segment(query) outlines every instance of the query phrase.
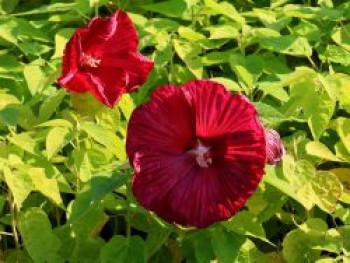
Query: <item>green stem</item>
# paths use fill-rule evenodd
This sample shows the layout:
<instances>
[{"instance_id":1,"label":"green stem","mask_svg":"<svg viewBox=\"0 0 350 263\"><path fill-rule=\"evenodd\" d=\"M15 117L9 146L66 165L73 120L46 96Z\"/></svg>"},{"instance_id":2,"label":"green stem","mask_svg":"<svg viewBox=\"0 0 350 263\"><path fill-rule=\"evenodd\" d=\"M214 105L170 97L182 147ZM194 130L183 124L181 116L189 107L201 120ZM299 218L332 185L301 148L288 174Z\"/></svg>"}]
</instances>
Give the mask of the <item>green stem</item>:
<instances>
[{"instance_id":1,"label":"green stem","mask_svg":"<svg viewBox=\"0 0 350 263\"><path fill-rule=\"evenodd\" d=\"M16 208L12 194L9 191L9 197L8 197L10 205L11 221L11 226L14 239L16 249L20 249L19 237L18 236L17 229L16 212Z\"/></svg>"},{"instance_id":2,"label":"green stem","mask_svg":"<svg viewBox=\"0 0 350 263\"><path fill-rule=\"evenodd\" d=\"M126 236L128 240L131 236L131 232L130 217L130 210L128 206L126 217Z\"/></svg>"},{"instance_id":3,"label":"green stem","mask_svg":"<svg viewBox=\"0 0 350 263\"><path fill-rule=\"evenodd\" d=\"M98 1L96 0L94 1L95 5L94 3L95 11L95 16L98 16L99 15L99 11L98 8L99 10Z\"/></svg>"},{"instance_id":4,"label":"green stem","mask_svg":"<svg viewBox=\"0 0 350 263\"><path fill-rule=\"evenodd\" d=\"M169 67L169 83L173 83L174 80L173 75L175 70L174 67L174 55L175 53L173 48L171 45L172 54Z\"/></svg>"},{"instance_id":5,"label":"green stem","mask_svg":"<svg viewBox=\"0 0 350 263\"><path fill-rule=\"evenodd\" d=\"M126 10L128 7L130 3L130 0L126 0L126 1L122 9L122 10L126 11Z\"/></svg>"}]
</instances>

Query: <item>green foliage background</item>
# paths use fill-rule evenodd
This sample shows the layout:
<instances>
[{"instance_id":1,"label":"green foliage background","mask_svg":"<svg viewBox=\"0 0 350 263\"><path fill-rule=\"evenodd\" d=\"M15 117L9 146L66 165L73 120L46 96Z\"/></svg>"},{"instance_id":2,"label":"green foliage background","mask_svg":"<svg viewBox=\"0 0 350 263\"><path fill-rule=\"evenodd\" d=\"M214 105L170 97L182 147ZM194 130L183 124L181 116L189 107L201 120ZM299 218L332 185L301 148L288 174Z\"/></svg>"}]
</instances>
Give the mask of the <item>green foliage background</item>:
<instances>
[{"instance_id":1,"label":"green foliage background","mask_svg":"<svg viewBox=\"0 0 350 263\"><path fill-rule=\"evenodd\" d=\"M280 262L300 263L305 262L350 262L350 22L350 1L339 0L238 0L234 1L196 0L114 0L78 0L74 1L42 0L0 0L0 176L1 184L0 207L0 236L1 258L9 262L206 262L214 260L221 263ZM132 173L125 154L125 137L127 124L133 108L148 100L149 92L159 85L170 82L180 85L194 78L212 79L225 84L230 91L244 93L254 102L265 125L277 129L281 134L287 150L281 165L266 167L266 174L255 195L247 202L246 207L229 221L216 224L204 230L187 229L167 224L139 206L132 196L129 179ZM140 51L155 60L155 68L147 83L138 91L124 97L115 109L107 109L88 96L69 94L54 83L60 73L62 53L65 45L75 28L83 27L95 13L106 17L119 8L126 10L134 22L140 37Z\"/></svg>"}]
</instances>

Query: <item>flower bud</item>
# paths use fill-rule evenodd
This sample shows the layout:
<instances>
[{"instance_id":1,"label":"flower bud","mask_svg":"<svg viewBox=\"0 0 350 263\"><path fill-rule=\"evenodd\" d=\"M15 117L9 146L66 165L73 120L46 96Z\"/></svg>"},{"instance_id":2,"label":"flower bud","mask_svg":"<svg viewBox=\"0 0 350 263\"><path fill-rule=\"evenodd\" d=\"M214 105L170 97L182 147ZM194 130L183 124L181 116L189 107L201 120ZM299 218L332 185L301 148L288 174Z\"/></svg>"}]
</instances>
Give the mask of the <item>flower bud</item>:
<instances>
[{"instance_id":1,"label":"flower bud","mask_svg":"<svg viewBox=\"0 0 350 263\"><path fill-rule=\"evenodd\" d=\"M266 137L267 157L267 164L274 165L278 164L281 160L282 156L286 153L285 148L279 134L276 130L270 129L266 129Z\"/></svg>"}]
</instances>

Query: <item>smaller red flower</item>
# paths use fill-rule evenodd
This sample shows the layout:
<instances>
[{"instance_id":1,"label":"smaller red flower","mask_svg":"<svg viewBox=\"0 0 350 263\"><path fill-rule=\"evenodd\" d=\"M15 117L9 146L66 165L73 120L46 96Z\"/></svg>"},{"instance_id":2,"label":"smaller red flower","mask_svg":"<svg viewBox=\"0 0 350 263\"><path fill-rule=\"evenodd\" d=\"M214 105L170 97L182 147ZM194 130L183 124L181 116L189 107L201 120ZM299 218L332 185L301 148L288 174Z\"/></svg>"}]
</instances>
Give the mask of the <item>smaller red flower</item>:
<instances>
[{"instance_id":1,"label":"smaller red flower","mask_svg":"<svg viewBox=\"0 0 350 263\"><path fill-rule=\"evenodd\" d=\"M146 81L153 67L153 61L145 57L137 51L138 40L137 33L130 19L127 14L121 11L118 11L106 20L95 16L86 27L77 29L68 43L64 51L62 75L58 78L58 83L70 91L81 93L88 92L92 94L100 101L108 107L113 107L118 101L123 94L136 89Z\"/></svg>"},{"instance_id":2,"label":"smaller red flower","mask_svg":"<svg viewBox=\"0 0 350 263\"><path fill-rule=\"evenodd\" d=\"M285 153L285 148L278 132L272 129L266 129L265 134L266 132L266 137L267 157L267 163L271 165L275 165L279 163L280 162L282 157Z\"/></svg>"}]
</instances>

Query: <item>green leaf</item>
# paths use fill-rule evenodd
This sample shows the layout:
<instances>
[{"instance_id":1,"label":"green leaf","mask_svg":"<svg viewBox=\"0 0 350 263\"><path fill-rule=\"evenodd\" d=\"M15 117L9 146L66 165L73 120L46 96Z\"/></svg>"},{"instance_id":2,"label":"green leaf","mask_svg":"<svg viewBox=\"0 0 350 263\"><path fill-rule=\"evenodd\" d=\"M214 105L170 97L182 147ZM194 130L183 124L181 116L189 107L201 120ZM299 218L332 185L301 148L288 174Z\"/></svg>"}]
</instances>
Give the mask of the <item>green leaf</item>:
<instances>
[{"instance_id":1,"label":"green leaf","mask_svg":"<svg viewBox=\"0 0 350 263\"><path fill-rule=\"evenodd\" d=\"M178 32L181 38L189 40L191 42L200 41L206 39L206 37L200 33L196 32L190 28L188 27L181 26L178 28Z\"/></svg>"},{"instance_id":2,"label":"green leaf","mask_svg":"<svg viewBox=\"0 0 350 263\"><path fill-rule=\"evenodd\" d=\"M5 166L3 170L4 178L14 198L14 201L18 208L21 208L23 202L34 188L31 178L29 177L27 173L13 172L9 168Z\"/></svg>"},{"instance_id":3,"label":"green leaf","mask_svg":"<svg viewBox=\"0 0 350 263\"><path fill-rule=\"evenodd\" d=\"M8 137L8 139L11 143L28 152L35 155L40 154L38 150L38 146L35 140L30 136L32 134L28 133L22 133L20 134L16 134L11 137Z\"/></svg>"},{"instance_id":4,"label":"green leaf","mask_svg":"<svg viewBox=\"0 0 350 263\"><path fill-rule=\"evenodd\" d=\"M316 156L323 159L332 161L341 162L342 160L340 159L329 150L325 145L320 142L316 141L311 141L313 142L309 142L306 146L306 149L307 153L311 155Z\"/></svg>"},{"instance_id":5,"label":"green leaf","mask_svg":"<svg viewBox=\"0 0 350 263\"><path fill-rule=\"evenodd\" d=\"M275 127L279 125L282 122L288 119L285 115L276 109L276 108L264 103L260 102L259 103L255 103L255 106L259 114L259 116L261 120L264 124L268 126Z\"/></svg>"},{"instance_id":6,"label":"green leaf","mask_svg":"<svg viewBox=\"0 0 350 263\"><path fill-rule=\"evenodd\" d=\"M301 66L303 67L297 67L293 72L285 74L281 74L277 75L278 79L278 81L266 83L269 85L273 87L273 89L281 88L286 87L300 83L311 78L311 79L315 78L318 74L312 69L307 67Z\"/></svg>"},{"instance_id":7,"label":"green leaf","mask_svg":"<svg viewBox=\"0 0 350 263\"><path fill-rule=\"evenodd\" d=\"M307 81L299 83L293 86L291 97L296 97L300 99L299 104L301 104L304 111L304 115L306 118L311 131L314 138L317 140L319 139L323 132L327 127L332 116L335 108L335 102L331 98L327 92L321 91L321 94L316 92L316 88L315 81L311 80L307 80ZM312 97L312 100L308 99Z\"/></svg>"},{"instance_id":8,"label":"green leaf","mask_svg":"<svg viewBox=\"0 0 350 263\"><path fill-rule=\"evenodd\" d=\"M264 181L269 184L275 187L288 196L293 198L298 201L298 202L303 203L296 194L295 191L288 181L284 178L282 178L276 172L276 167L267 166L266 169L266 174L263 178ZM284 158L283 165L285 162L286 158Z\"/></svg>"},{"instance_id":9,"label":"green leaf","mask_svg":"<svg viewBox=\"0 0 350 263\"><path fill-rule=\"evenodd\" d=\"M62 127L73 128L73 124L67 120L63 119L53 119L48 121L47 121L36 126L37 127Z\"/></svg>"},{"instance_id":10,"label":"green leaf","mask_svg":"<svg viewBox=\"0 0 350 263\"><path fill-rule=\"evenodd\" d=\"M305 20L301 20L296 26L292 28L292 31L293 35L301 36L306 38L309 42L319 42L321 39L321 31L318 26L313 23L310 22Z\"/></svg>"},{"instance_id":11,"label":"green leaf","mask_svg":"<svg viewBox=\"0 0 350 263\"><path fill-rule=\"evenodd\" d=\"M301 160L295 163L291 157L287 156L283 159L283 173L284 179L280 177L281 170L267 166L267 174L264 178L264 180L300 203L308 210L312 209L316 204L323 210L329 213L333 212L336 206L337 201L339 200L342 194L342 186L336 176L329 172L325 171L320 171L316 172L315 169L311 163L305 160Z\"/></svg>"},{"instance_id":12,"label":"green leaf","mask_svg":"<svg viewBox=\"0 0 350 263\"><path fill-rule=\"evenodd\" d=\"M104 212L104 208L103 204L99 201L94 202L91 197L91 193L89 191L85 191L78 194L74 200L68 205L67 212L67 222L72 228L72 229L77 236L84 238L91 237L95 237L99 234L101 230L105 225L109 218Z\"/></svg>"},{"instance_id":13,"label":"green leaf","mask_svg":"<svg viewBox=\"0 0 350 263\"><path fill-rule=\"evenodd\" d=\"M303 224L298 226L298 229L293 230L287 234L283 242L283 255L286 260L291 263L298 262L315 262L320 256L322 250L335 253L340 253L342 246L342 241L340 233L336 229L331 229L327 230L327 224L322 220L318 218L310 218Z\"/></svg>"},{"instance_id":14,"label":"green leaf","mask_svg":"<svg viewBox=\"0 0 350 263\"><path fill-rule=\"evenodd\" d=\"M242 211L238 213L228 221L227 222L223 222L223 225L227 228L239 234L244 235L248 235L266 240L265 233L264 228L263 230L262 224L259 220L257 216L248 211Z\"/></svg>"},{"instance_id":15,"label":"green leaf","mask_svg":"<svg viewBox=\"0 0 350 263\"><path fill-rule=\"evenodd\" d=\"M7 107L1 110L0 111L0 122L4 123L5 125L14 126L18 123L19 112L18 111L15 107Z\"/></svg>"},{"instance_id":16,"label":"green leaf","mask_svg":"<svg viewBox=\"0 0 350 263\"><path fill-rule=\"evenodd\" d=\"M25 250L12 250L6 257L6 262L9 263L19 263L17 262L26 263L31 263L33 262L31 258Z\"/></svg>"},{"instance_id":17,"label":"green leaf","mask_svg":"<svg viewBox=\"0 0 350 263\"><path fill-rule=\"evenodd\" d=\"M122 263L127 261L137 263L146 263L146 246L144 242L140 237L136 236L132 236L129 238L122 236L115 236L101 249L101 263Z\"/></svg>"},{"instance_id":18,"label":"green leaf","mask_svg":"<svg viewBox=\"0 0 350 263\"><path fill-rule=\"evenodd\" d=\"M53 59L57 58L61 58L63 55L64 50L67 43L73 34L75 29L71 28L65 28L58 31L55 36L55 52L53 56L52 57Z\"/></svg>"},{"instance_id":19,"label":"green leaf","mask_svg":"<svg viewBox=\"0 0 350 263\"><path fill-rule=\"evenodd\" d=\"M291 263L310 262L315 262L320 255L320 251L310 249L310 244L311 238L300 231L297 230L289 232L283 241L283 255L286 260Z\"/></svg>"},{"instance_id":20,"label":"green leaf","mask_svg":"<svg viewBox=\"0 0 350 263\"><path fill-rule=\"evenodd\" d=\"M312 7L305 5L300 5L288 4L290 5L285 5L283 8L283 13L287 16L292 17L309 19L322 20L336 20L334 21L341 19L343 15L343 10L341 10L333 8L316 7Z\"/></svg>"},{"instance_id":21,"label":"green leaf","mask_svg":"<svg viewBox=\"0 0 350 263\"><path fill-rule=\"evenodd\" d=\"M201 49L200 46L196 43L191 43L183 41L177 40L173 40L174 49L179 56L185 63L193 74L195 76L198 78L202 78L203 74L203 65L199 57L197 56L201 53Z\"/></svg>"},{"instance_id":22,"label":"green leaf","mask_svg":"<svg viewBox=\"0 0 350 263\"><path fill-rule=\"evenodd\" d=\"M18 99L14 96L10 94L2 93L0 93L0 109L2 109L12 104L18 104L20 103Z\"/></svg>"},{"instance_id":23,"label":"green leaf","mask_svg":"<svg viewBox=\"0 0 350 263\"><path fill-rule=\"evenodd\" d=\"M124 94L118 104L118 108L120 109L124 116L127 121L130 119L132 113L136 106L133 100L129 94Z\"/></svg>"},{"instance_id":24,"label":"green leaf","mask_svg":"<svg viewBox=\"0 0 350 263\"><path fill-rule=\"evenodd\" d=\"M264 257L264 253L259 250L256 246L251 240L247 239L240 248L237 259L236 259L235 263L242 263L261 262L266 262L261 259ZM274 262L276 261L271 261L271 263Z\"/></svg>"},{"instance_id":25,"label":"green leaf","mask_svg":"<svg viewBox=\"0 0 350 263\"><path fill-rule=\"evenodd\" d=\"M0 55L0 73L8 73L21 72L22 68L22 64L21 63L17 61L16 57L9 55Z\"/></svg>"},{"instance_id":26,"label":"green leaf","mask_svg":"<svg viewBox=\"0 0 350 263\"><path fill-rule=\"evenodd\" d=\"M36 28L26 20L12 17L11 19L6 18L8 17L0 18L0 38L12 44L17 45L21 42L17 41L20 39L32 39L44 42L48 42L50 41L49 37L40 30Z\"/></svg>"},{"instance_id":27,"label":"green leaf","mask_svg":"<svg viewBox=\"0 0 350 263\"><path fill-rule=\"evenodd\" d=\"M159 250L166 242L171 232L169 229L162 227L155 227L148 232L146 240L147 253L147 257L149 258Z\"/></svg>"},{"instance_id":28,"label":"green leaf","mask_svg":"<svg viewBox=\"0 0 350 263\"><path fill-rule=\"evenodd\" d=\"M315 203L323 210L329 213L335 212L337 202L340 198L342 196L343 188L341 183L338 179L333 173L326 171L318 171L315 179L312 183L312 187L314 192L317 197Z\"/></svg>"},{"instance_id":29,"label":"green leaf","mask_svg":"<svg viewBox=\"0 0 350 263\"><path fill-rule=\"evenodd\" d=\"M229 63L230 57L232 53L232 52L230 49L229 51L221 52L213 52L205 54L201 57L201 62L202 62L204 66L209 66L227 63Z\"/></svg>"},{"instance_id":30,"label":"green leaf","mask_svg":"<svg viewBox=\"0 0 350 263\"><path fill-rule=\"evenodd\" d=\"M164 1L160 3L150 4L140 6L145 10L154 12L171 17L182 18L184 18L184 13L185 13L187 9L187 5L186 1L182 0L171 0L167 1Z\"/></svg>"},{"instance_id":31,"label":"green leaf","mask_svg":"<svg viewBox=\"0 0 350 263\"><path fill-rule=\"evenodd\" d=\"M100 111L105 106L95 98L92 94L88 92L84 93L78 93L72 92L74 93L70 93L71 102L72 106L80 115L84 116L95 117L96 113ZM90 105L87 108L86 105Z\"/></svg>"},{"instance_id":32,"label":"green leaf","mask_svg":"<svg viewBox=\"0 0 350 263\"><path fill-rule=\"evenodd\" d=\"M95 123L89 122L85 122L81 124L80 128L84 131L96 141L104 146L112 152L121 160L119 161L124 161L126 160L126 156L124 142L114 133L103 126Z\"/></svg>"},{"instance_id":33,"label":"green leaf","mask_svg":"<svg viewBox=\"0 0 350 263\"><path fill-rule=\"evenodd\" d=\"M232 70L236 75L240 83L242 83L250 88L252 88L252 87L257 80L259 76L259 72L253 72L246 64L246 58L244 57L240 54L234 54L230 56L230 58L229 63Z\"/></svg>"},{"instance_id":34,"label":"green leaf","mask_svg":"<svg viewBox=\"0 0 350 263\"><path fill-rule=\"evenodd\" d=\"M54 262L54 260L58 258L57 252L59 248L60 244L59 239L53 234L50 222L47 216L44 211L39 208L30 208L23 213L19 215L18 225L25 248L33 260L33 261L38 263L43 262Z\"/></svg>"},{"instance_id":35,"label":"green leaf","mask_svg":"<svg viewBox=\"0 0 350 263\"><path fill-rule=\"evenodd\" d=\"M218 3L213 0L204 0L204 3L206 7L211 9L212 10L217 14L221 14L243 25L246 23L245 19L236 9L233 5L225 1Z\"/></svg>"},{"instance_id":36,"label":"green leaf","mask_svg":"<svg viewBox=\"0 0 350 263\"><path fill-rule=\"evenodd\" d=\"M208 30L210 34L210 39L235 39L239 36L239 32L237 26L229 24L226 24L222 25L215 25L205 28L205 30Z\"/></svg>"},{"instance_id":37,"label":"green leaf","mask_svg":"<svg viewBox=\"0 0 350 263\"><path fill-rule=\"evenodd\" d=\"M221 77L214 77L216 78L211 78L211 80L219 83L225 86L225 88L226 88L231 91L241 91L241 87L234 81L233 80Z\"/></svg>"},{"instance_id":38,"label":"green leaf","mask_svg":"<svg viewBox=\"0 0 350 263\"><path fill-rule=\"evenodd\" d=\"M42 122L47 120L52 117L52 116L55 112L62 102L67 93L66 92L65 90L61 89L62 90L58 90L53 96L51 96L44 101L40 106L39 113L39 118Z\"/></svg>"},{"instance_id":39,"label":"green leaf","mask_svg":"<svg viewBox=\"0 0 350 263\"><path fill-rule=\"evenodd\" d=\"M74 249L73 253L71 254L67 260L71 263L83 263L100 262L100 258L99 260L101 250L104 245L104 240L101 238L84 238L78 237Z\"/></svg>"},{"instance_id":40,"label":"green leaf","mask_svg":"<svg viewBox=\"0 0 350 263\"><path fill-rule=\"evenodd\" d=\"M341 140L348 153L350 153L350 119L341 117L335 120L336 128L336 129Z\"/></svg>"},{"instance_id":41,"label":"green leaf","mask_svg":"<svg viewBox=\"0 0 350 263\"><path fill-rule=\"evenodd\" d=\"M58 184L56 179L54 178L48 178L46 174L44 169L40 168L32 168L28 170L28 174L30 178L34 185L34 188L48 198L58 206L63 206L63 202L60 194Z\"/></svg>"},{"instance_id":42,"label":"green leaf","mask_svg":"<svg viewBox=\"0 0 350 263\"><path fill-rule=\"evenodd\" d=\"M336 43L344 48L349 51L350 51L350 24L345 24L347 25L342 25L341 27L336 29L334 33L332 34L332 38Z\"/></svg>"},{"instance_id":43,"label":"green leaf","mask_svg":"<svg viewBox=\"0 0 350 263\"><path fill-rule=\"evenodd\" d=\"M326 60L331 62L338 63L345 65L350 65L350 51L347 50L342 47L334 45L328 45L326 50L325 51L321 56L322 61L323 60Z\"/></svg>"},{"instance_id":44,"label":"green leaf","mask_svg":"<svg viewBox=\"0 0 350 263\"><path fill-rule=\"evenodd\" d=\"M170 63L172 59L174 54L170 36L166 33L163 32L165 31L161 31L156 37L157 44L156 47L157 51L155 55L154 62L157 68L158 66L163 67L169 63Z\"/></svg>"},{"instance_id":45,"label":"green leaf","mask_svg":"<svg viewBox=\"0 0 350 263\"><path fill-rule=\"evenodd\" d=\"M69 143L73 136L71 135L73 135L70 129L66 127L53 127L49 132L46 138L46 152L48 159L50 159L60 151L63 147Z\"/></svg>"},{"instance_id":46,"label":"green leaf","mask_svg":"<svg viewBox=\"0 0 350 263\"><path fill-rule=\"evenodd\" d=\"M28 88L32 96L33 95L42 91L45 78L45 75L40 66L36 65L28 65L24 67L23 71L25 79L27 83Z\"/></svg>"},{"instance_id":47,"label":"green leaf","mask_svg":"<svg viewBox=\"0 0 350 263\"><path fill-rule=\"evenodd\" d=\"M350 204L350 169L348 168L335 168L330 170L338 179L342 184L343 186L343 190L342 195L340 198L341 201L345 203Z\"/></svg>"},{"instance_id":48,"label":"green leaf","mask_svg":"<svg viewBox=\"0 0 350 263\"><path fill-rule=\"evenodd\" d=\"M194 248L195 258L198 263L202 263L209 262L215 257L211 243L211 237L207 231L202 231L197 233L193 239L193 244Z\"/></svg>"},{"instance_id":49,"label":"green leaf","mask_svg":"<svg viewBox=\"0 0 350 263\"><path fill-rule=\"evenodd\" d=\"M295 56L299 56L310 57L312 54L312 49L308 42L306 38L290 35L288 36L284 36L268 38L262 38L259 42L262 47L269 50L280 53Z\"/></svg>"},{"instance_id":50,"label":"green leaf","mask_svg":"<svg viewBox=\"0 0 350 263\"><path fill-rule=\"evenodd\" d=\"M340 158L349 162L350 160L350 153L347 149L342 141L338 141L335 145L336 156Z\"/></svg>"},{"instance_id":51,"label":"green leaf","mask_svg":"<svg viewBox=\"0 0 350 263\"><path fill-rule=\"evenodd\" d=\"M0 3L0 13L10 13L15 9L18 4L19 0L1 0Z\"/></svg>"},{"instance_id":52,"label":"green leaf","mask_svg":"<svg viewBox=\"0 0 350 263\"><path fill-rule=\"evenodd\" d=\"M244 242L245 238L241 236L231 232L229 233L225 231L220 231L220 229L215 229L215 231L212 231L211 236L212 237L211 242L214 252L220 262L225 263L229 263L233 261L238 255L239 249Z\"/></svg>"},{"instance_id":53,"label":"green leaf","mask_svg":"<svg viewBox=\"0 0 350 263\"><path fill-rule=\"evenodd\" d=\"M91 197L91 201L96 202L94 201L99 201L108 193L109 193L125 184L127 180L127 177L117 172L109 172L111 173L104 172L106 173L102 173L95 175L93 175L90 181L91 189L90 188Z\"/></svg>"},{"instance_id":54,"label":"green leaf","mask_svg":"<svg viewBox=\"0 0 350 263\"><path fill-rule=\"evenodd\" d=\"M335 95L332 96L336 98L337 99L339 99L340 103L344 108L346 111L350 113L350 76L345 74L339 73L332 75L327 78L328 82L331 82L332 89L336 90L334 91Z\"/></svg>"},{"instance_id":55,"label":"green leaf","mask_svg":"<svg viewBox=\"0 0 350 263\"><path fill-rule=\"evenodd\" d=\"M75 3L52 3L54 4L46 5L42 5L38 8L23 12L17 13L14 15L19 16L23 16L39 14L54 13L59 12L63 12L70 11L76 7L77 7L77 4Z\"/></svg>"},{"instance_id":56,"label":"green leaf","mask_svg":"<svg viewBox=\"0 0 350 263\"><path fill-rule=\"evenodd\" d=\"M34 55L35 56L40 57L44 54L50 52L51 48L48 45L40 44L36 42L29 40L21 43L18 43L18 47L26 56L30 56Z\"/></svg>"},{"instance_id":57,"label":"green leaf","mask_svg":"<svg viewBox=\"0 0 350 263\"><path fill-rule=\"evenodd\" d=\"M78 177L82 182L86 182L90 181L92 172L92 168L90 162L89 157L87 152L83 150L84 151L79 151L75 150L72 155L73 157L73 159L75 171Z\"/></svg>"},{"instance_id":58,"label":"green leaf","mask_svg":"<svg viewBox=\"0 0 350 263\"><path fill-rule=\"evenodd\" d=\"M273 9L282 5L288 2L289 1L291 0L270 0L270 5L271 9Z\"/></svg>"}]
</instances>

